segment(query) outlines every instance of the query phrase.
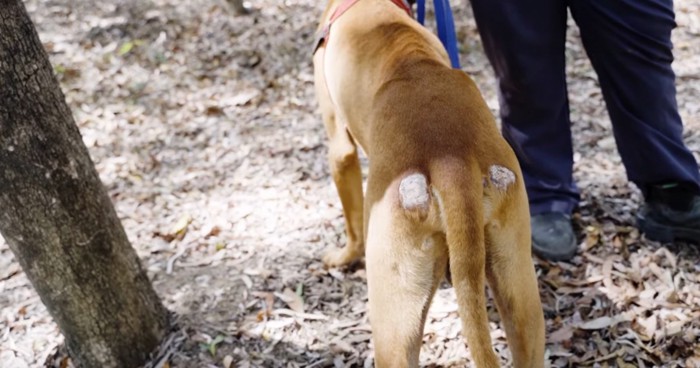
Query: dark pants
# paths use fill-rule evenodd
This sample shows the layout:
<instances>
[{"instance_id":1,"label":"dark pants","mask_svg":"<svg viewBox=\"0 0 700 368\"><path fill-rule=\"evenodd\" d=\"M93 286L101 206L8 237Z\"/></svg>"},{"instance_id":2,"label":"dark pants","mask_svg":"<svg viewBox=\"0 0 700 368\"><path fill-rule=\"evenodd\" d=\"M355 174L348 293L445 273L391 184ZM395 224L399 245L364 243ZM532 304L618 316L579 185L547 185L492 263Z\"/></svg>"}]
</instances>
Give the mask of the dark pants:
<instances>
[{"instance_id":1,"label":"dark pants","mask_svg":"<svg viewBox=\"0 0 700 368\"><path fill-rule=\"evenodd\" d=\"M644 191L649 185L672 182L686 182L697 190L700 182L697 162L682 141L682 124L677 108L672 59L671 31L675 26L672 0L470 0L486 52L498 78L503 134L517 154L524 174L532 214L548 212L571 212L579 201L579 194L572 177L573 156L565 73L565 38L568 7L580 29L583 44L597 74L613 126L614 136L629 179Z\"/></svg>"}]
</instances>

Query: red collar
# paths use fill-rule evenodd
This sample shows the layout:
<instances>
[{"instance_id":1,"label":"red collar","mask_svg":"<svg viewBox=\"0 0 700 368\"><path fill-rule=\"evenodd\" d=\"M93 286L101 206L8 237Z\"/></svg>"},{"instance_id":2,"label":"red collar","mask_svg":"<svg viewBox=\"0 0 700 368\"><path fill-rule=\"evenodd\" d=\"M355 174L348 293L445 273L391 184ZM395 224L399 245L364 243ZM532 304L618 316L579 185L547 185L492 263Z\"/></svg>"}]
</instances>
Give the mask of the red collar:
<instances>
[{"instance_id":1,"label":"red collar","mask_svg":"<svg viewBox=\"0 0 700 368\"><path fill-rule=\"evenodd\" d=\"M334 11L324 27L322 28L317 37L313 52L315 52L324 43L328 36L331 26L338 18L359 1L360 0L345 0ZM411 7L407 0L389 0L393 3L405 11L409 16L413 17Z\"/></svg>"},{"instance_id":2,"label":"red collar","mask_svg":"<svg viewBox=\"0 0 700 368\"><path fill-rule=\"evenodd\" d=\"M360 0L346 0L341 3L336 9L331 16L328 22L330 24L337 20L340 16ZM408 15L412 17L412 12L411 8L409 4L406 0L389 0L402 9L407 12Z\"/></svg>"},{"instance_id":3,"label":"red collar","mask_svg":"<svg viewBox=\"0 0 700 368\"><path fill-rule=\"evenodd\" d=\"M412 9L410 3L406 0L391 0L394 4L398 6L405 11L406 11L409 16L413 17Z\"/></svg>"}]
</instances>

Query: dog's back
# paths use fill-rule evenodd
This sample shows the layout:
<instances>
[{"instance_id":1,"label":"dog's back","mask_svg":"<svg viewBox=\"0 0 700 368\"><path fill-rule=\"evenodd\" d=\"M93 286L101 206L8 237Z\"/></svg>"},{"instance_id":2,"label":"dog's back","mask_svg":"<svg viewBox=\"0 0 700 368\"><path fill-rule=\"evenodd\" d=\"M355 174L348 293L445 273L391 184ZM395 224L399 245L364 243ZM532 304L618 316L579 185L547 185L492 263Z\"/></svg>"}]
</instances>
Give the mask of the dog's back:
<instances>
[{"instance_id":1,"label":"dog's back","mask_svg":"<svg viewBox=\"0 0 700 368\"><path fill-rule=\"evenodd\" d=\"M339 127L346 128L352 133L355 139L364 149L368 148L364 133L367 131L364 126L369 120L370 109L374 102L375 95L385 81L376 77L380 75L389 75L398 66L397 62L410 55L444 64L449 70L449 59L440 42L433 34L426 30L412 26L413 20L406 17L403 11L387 0L361 0L334 23L324 47L318 50L314 56L316 79L322 88L317 88L317 93L322 101L325 94L329 105L334 111ZM328 8L333 9L333 1Z\"/></svg>"},{"instance_id":2,"label":"dog's back","mask_svg":"<svg viewBox=\"0 0 700 368\"><path fill-rule=\"evenodd\" d=\"M378 158L394 157L400 161L406 161L405 165L425 165L426 160L447 156L458 157L476 156L485 163L499 163L503 165L517 165L511 149L499 132L494 118L474 82L462 71L455 70L429 59L407 55L386 75L386 80L374 94L370 117L365 124L370 133L368 138L368 156L372 157L372 149L381 149L385 151Z\"/></svg>"}]
</instances>

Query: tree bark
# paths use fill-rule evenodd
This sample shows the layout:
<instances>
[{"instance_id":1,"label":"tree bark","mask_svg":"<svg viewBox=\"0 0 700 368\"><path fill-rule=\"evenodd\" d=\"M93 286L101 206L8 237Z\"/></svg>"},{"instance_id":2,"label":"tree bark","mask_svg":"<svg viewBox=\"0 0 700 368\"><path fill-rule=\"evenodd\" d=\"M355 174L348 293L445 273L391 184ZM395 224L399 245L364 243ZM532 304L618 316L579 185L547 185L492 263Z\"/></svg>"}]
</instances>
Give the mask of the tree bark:
<instances>
[{"instance_id":1,"label":"tree bark","mask_svg":"<svg viewBox=\"0 0 700 368\"><path fill-rule=\"evenodd\" d=\"M62 332L70 355L78 367L137 367L143 364L160 343L168 328L168 313L161 303L129 242L108 196L90 158L36 31L21 0L0 0L0 231Z\"/></svg>"}]
</instances>

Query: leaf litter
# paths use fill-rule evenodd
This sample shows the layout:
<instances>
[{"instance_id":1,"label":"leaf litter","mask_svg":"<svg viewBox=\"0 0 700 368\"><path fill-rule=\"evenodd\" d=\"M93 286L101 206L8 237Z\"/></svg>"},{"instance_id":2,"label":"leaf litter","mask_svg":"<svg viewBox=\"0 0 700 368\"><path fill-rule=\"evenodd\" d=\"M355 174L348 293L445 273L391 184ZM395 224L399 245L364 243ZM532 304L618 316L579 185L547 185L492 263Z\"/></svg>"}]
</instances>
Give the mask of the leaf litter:
<instances>
[{"instance_id":1,"label":"leaf litter","mask_svg":"<svg viewBox=\"0 0 700 368\"><path fill-rule=\"evenodd\" d=\"M345 243L342 211L326 165L327 145L314 98L310 48L323 3L303 0L245 2L246 15L239 15L223 0L179 2L168 0L101 2L56 0L50 2L26 1L81 132L130 238L165 305L177 315L177 328L163 343L149 367L370 367L373 363L367 308L366 276L362 263L345 270L325 270L319 260L324 249ZM570 20L566 57L575 149L575 177L582 191L582 203L574 219L582 252L570 263L536 262L547 328L547 360L550 367L700 367L700 253L697 246L683 244L664 245L645 240L634 227L634 214L642 200L640 192L626 180L597 81L580 42L577 28ZM0 361L3 367L72 366L59 344L64 340L5 244L0 239ZM674 33L679 109L687 127L683 138L700 161L700 0L675 1L677 28ZM471 358L462 340L453 290L444 284L435 296L424 334L420 365L427 367L465 366ZM494 78L484 55L467 1L454 1L463 68L476 80L495 115L498 107ZM489 302L493 345L505 365L512 364L496 310Z\"/></svg>"}]
</instances>

